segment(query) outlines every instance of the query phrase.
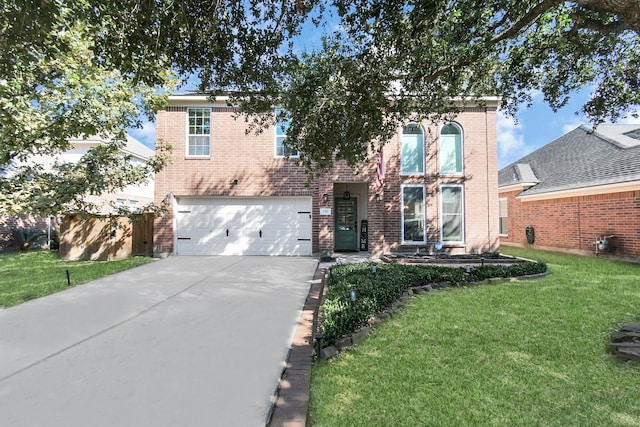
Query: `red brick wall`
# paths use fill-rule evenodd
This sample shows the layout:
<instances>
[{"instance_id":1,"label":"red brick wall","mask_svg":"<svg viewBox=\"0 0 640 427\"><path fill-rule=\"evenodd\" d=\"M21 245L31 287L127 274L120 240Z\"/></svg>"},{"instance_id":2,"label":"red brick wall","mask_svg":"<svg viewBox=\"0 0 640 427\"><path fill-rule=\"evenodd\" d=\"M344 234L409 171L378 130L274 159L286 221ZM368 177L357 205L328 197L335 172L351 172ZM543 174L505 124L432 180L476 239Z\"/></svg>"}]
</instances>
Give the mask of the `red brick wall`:
<instances>
[{"instance_id":1,"label":"red brick wall","mask_svg":"<svg viewBox=\"0 0 640 427\"><path fill-rule=\"evenodd\" d=\"M274 158L275 128L271 127L260 134L246 134L247 125L242 118L236 120L233 109L228 107L216 107L212 109L211 128L211 156L207 158L187 158L187 107L170 107L158 113L156 130L157 138L164 141L172 146L172 163L156 176L155 186L156 202L160 202L170 193L173 197L190 196L247 196L252 197L275 196L310 196L317 193L317 185L307 185L307 179L302 166L297 166L295 159ZM155 221L154 253L173 253L173 206L170 204L168 213ZM313 200L314 218L317 218L317 200ZM232 184L237 178L238 184ZM312 227L317 228L315 222Z\"/></svg>"},{"instance_id":2,"label":"red brick wall","mask_svg":"<svg viewBox=\"0 0 640 427\"><path fill-rule=\"evenodd\" d=\"M14 239L12 229L31 229L44 236L37 241L35 246L42 246L47 244L48 224L47 218L43 217L38 217L23 215L18 216L10 215L7 215L0 217L0 250L11 249L17 249L18 247L17 243ZM57 221L53 220L51 224L51 232L57 232L59 228Z\"/></svg>"},{"instance_id":3,"label":"red brick wall","mask_svg":"<svg viewBox=\"0 0 640 427\"><path fill-rule=\"evenodd\" d=\"M311 196L313 213L313 252L333 252L333 216L319 216L320 207L333 207L332 202L322 202L322 195L327 194L334 200L333 191L345 183L356 186L366 209L366 218L369 222L369 250L374 253L394 251L416 251L416 246L401 246L400 184L424 183L427 187L428 244L420 246L422 250L430 250L434 242L439 240L439 186L445 183L462 183L465 188L465 222L466 240L463 245L447 248L454 252L464 252L496 250L498 246L496 123L495 108L468 108L455 119L464 131L464 177L442 177L438 175L438 135L440 126L427 127L427 145L426 174L418 177L399 177L399 164L400 136L395 138L385 146L386 179L380 194L383 200L376 202L374 182L377 154L372 153L369 160L356 175L344 162L338 162L334 170L309 184L303 167L296 165L294 159L274 158L274 128L270 128L258 135L245 133L247 127L242 118L235 120L233 109L222 106L213 108L211 124L211 158L187 158L187 106L172 106L158 113L156 130L158 139L169 143L173 148L171 164L156 176L156 202L161 202L169 193L174 197L189 196ZM155 221L154 252L159 255L173 253L173 205L169 204L169 213ZM195 103L194 107L210 106L212 104ZM234 179L238 179L238 185L231 185Z\"/></svg>"},{"instance_id":4,"label":"red brick wall","mask_svg":"<svg viewBox=\"0 0 640 427\"><path fill-rule=\"evenodd\" d=\"M400 134L385 146L386 177L384 187L384 214L385 251L432 251L434 243L440 240L440 186L444 184L460 184L464 186L465 236L465 244L445 246L445 251L453 253L464 253L494 251L499 249L498 227L497 177L496 114L495 109L468 108L453 120L463 129L464 176L439 176L439 155L438 150L440 126L426 126L426 142L427 146L426 169L424 176L400 176ZM422 184L426 186L427 196L427 245L402 245L401 202L401 186L405 184Z\"/></svg>"},{"instance_id":5,"label":"red brick wall","mask_svg":"<svg viewBox=\"0 0 640 427\"><path fill-rule=\"evenodd\" d=\"M601 252L601 256L609 256L624 259L640 259L640 191L632 191L604 194L578 196L547 200L523 202L515 197L520 190L500 193L500 197L506 197L508 201L508 236L500 236L501 243L522 246L528 246L524 229L529 225L534 226L535 236L534 248L564 251L583 254L596 254L593 244L597 236L616 235L610 241L609 250Z\"/></svg>"}]
</instances>

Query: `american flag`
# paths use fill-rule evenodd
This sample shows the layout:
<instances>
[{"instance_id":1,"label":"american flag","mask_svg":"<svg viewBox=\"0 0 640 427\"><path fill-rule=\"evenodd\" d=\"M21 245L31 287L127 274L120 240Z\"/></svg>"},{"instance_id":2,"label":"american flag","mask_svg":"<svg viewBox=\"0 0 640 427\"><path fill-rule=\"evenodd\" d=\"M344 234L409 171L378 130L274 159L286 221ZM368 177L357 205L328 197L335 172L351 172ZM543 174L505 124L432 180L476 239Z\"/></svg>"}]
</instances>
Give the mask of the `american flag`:
<instances>
[{"instance_id":1,"label":"american flag","mask_svg":"<svg viewBox=\"0 0 640 427\"><path fill-rule=\"evenodd\" d=\"M382 187L384 179L384 170L383 151L384 150L380 149L377 165L375 184L375 190L377 191Z\"/></svg>"}]
</instances>

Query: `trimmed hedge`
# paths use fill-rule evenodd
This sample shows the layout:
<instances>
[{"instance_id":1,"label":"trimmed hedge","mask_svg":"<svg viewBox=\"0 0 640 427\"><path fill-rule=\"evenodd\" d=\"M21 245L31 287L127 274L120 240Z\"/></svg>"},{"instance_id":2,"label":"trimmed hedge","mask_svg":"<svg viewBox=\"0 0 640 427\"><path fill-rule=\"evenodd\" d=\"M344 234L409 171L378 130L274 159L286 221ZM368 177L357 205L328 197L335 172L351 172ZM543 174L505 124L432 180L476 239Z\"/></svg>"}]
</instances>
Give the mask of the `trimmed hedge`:
<instances>
[{"instance_id":1,"label":"trimmed hedge","mask_svg":"<svg viewBox=\"0 0 640 427\"><path fill-rule=\"evenodd\" d=\"M393 264L376 264L368 262L332 266L329 271L328 287L325 299L320 309L321 327L324 343L333 343L342 336L346 335L367 324L372 316L383 311L400 298L405 291L412 287L431 285L435 288L444 284L448 286L459 286L467 283L478 282L491 278L510 278L543 273L547 271L546 264L539 262L527 262L510 265L488 265L473 267L467 274L464 267L445 267ZM355 294L355 300L352 302L352 290Z\"/></svg>"}]
</instances>

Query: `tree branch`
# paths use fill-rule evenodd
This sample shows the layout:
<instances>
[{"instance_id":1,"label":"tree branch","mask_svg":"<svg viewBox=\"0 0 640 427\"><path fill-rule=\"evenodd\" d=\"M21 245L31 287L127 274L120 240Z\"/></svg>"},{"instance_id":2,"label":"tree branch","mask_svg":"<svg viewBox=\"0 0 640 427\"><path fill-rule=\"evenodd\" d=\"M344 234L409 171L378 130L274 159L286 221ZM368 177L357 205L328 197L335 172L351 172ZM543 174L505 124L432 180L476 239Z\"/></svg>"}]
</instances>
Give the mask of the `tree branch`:
<instances>
[{"instance_id":1,"label":"tree branch","mask_svg":"<svg viewBox=\"0 0 640 427\"><path fill-rule=\"evenodd\" d=\"M494 37L491 41L495 43L514 37L521 29L530 24L538 18L540 14L550 9L563 3L563 0L545 0L529 11L509 28Z\"/></svg>"}]
</instances>

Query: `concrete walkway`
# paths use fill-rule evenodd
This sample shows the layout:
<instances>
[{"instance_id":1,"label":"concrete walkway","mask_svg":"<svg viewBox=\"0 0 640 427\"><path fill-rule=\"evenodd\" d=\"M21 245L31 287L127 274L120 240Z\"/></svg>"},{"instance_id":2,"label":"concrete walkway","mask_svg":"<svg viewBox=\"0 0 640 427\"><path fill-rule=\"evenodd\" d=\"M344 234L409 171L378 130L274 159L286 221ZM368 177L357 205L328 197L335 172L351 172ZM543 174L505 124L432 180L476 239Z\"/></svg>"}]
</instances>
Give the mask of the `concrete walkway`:
<instances>
[{"instance_id":1,"label":"concrete walkway","mask_svg":"<svg viewBox=\"0 0 640 427\"><path fill-rule=\"evenodd\" d=\"M264 426L271 408L271 399L278 383L290 345L318 263L313 257L170 257L41 299L0 311L0 424L15 426L73 427L78 426Z\"/></svg>"}]
</instances>

